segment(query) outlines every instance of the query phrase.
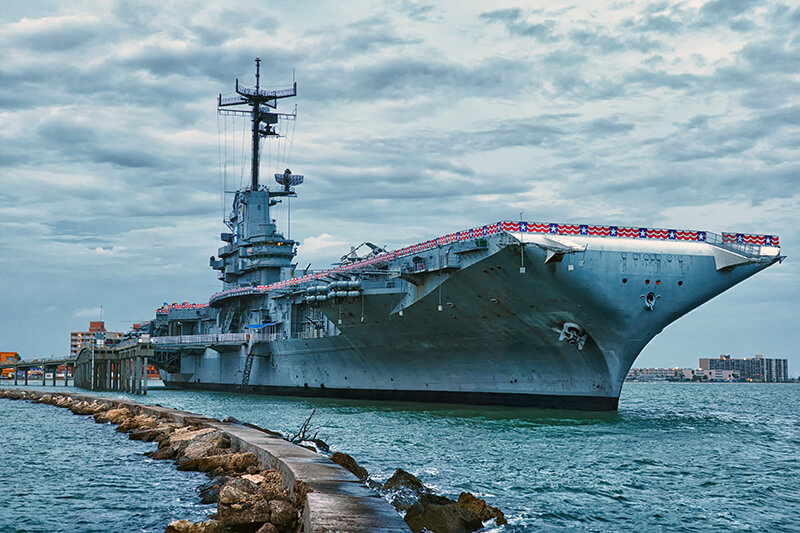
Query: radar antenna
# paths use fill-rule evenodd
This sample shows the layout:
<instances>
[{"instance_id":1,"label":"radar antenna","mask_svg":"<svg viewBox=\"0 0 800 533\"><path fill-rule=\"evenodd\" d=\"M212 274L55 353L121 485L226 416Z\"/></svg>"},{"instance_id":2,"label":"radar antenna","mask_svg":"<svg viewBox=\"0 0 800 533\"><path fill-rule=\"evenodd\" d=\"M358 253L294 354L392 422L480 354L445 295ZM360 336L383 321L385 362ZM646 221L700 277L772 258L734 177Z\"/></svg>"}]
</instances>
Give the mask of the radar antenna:
<instances>
[{"instance_id":1,"label":"radar antenna","mask_svg":"<svg viewBox=\"0 0 800 533\"><path fill-rule=\"evenodd\" d=\"M255 81L255 88L247 87L239 84L238 77L235 85L236 96L228 97L218 96L218 112L226 114L249 115L252 121L252 150L251 173L251 190L258 190L259 184L259 146L261 137L279 137L274 125L278 122L279 117L294 118L297 114L278 113L270 110L277 108L277 99L297 96L297 85L294 81L290 87L270 90L260 88L260 58L255 58L256 68ZM243 106L244 105L250 106L251 110L236 109L235 106ZM222 109L228 107L234 107L233 109Z\"/></svg>"}]
</instances>

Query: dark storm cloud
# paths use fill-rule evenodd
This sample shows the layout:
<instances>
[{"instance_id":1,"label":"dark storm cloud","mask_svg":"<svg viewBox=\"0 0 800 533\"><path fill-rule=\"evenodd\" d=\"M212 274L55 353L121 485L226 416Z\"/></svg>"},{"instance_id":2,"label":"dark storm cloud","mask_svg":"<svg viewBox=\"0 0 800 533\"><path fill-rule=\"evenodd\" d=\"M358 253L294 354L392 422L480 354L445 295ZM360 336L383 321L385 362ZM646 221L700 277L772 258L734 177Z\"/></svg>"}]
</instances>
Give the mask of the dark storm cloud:
<instances>
[{"instance_id":1,"label":"dark storm cloud","mask_svg":"<svg viewBox=\"0 0 800 533\"><path fill-rule=\"evenodd\" d=\"M523 62L501 58L491 58L468 65L411 57L397 57L370 64L361 65L336 71L320 70L310 72L306 80L307 88L303 93L318 101L333 99L368 101L374 99L418 96L447 99L454 93L462 94L469 92L489 90L496 91L500 86L506 94L513 94L528 86L530 82L524 78Z\"/></svg>"},{"instance_id":2,"label":"dark storm cloud","mask_svg":"<svg viewBox=\"0 0 800 533\"><path fill-rule=\"evenodd\" d=\"M785 42L785 36L768 40L749 43L740 50L732 64L718 67L709 78L705 87L708 91L727 91L738 90L742 91L741 104L747 107L767 109L792 103L800 87L800 82L791 74L800 70L800 43L795 41Z\"/></svg>"},{"instance_id":3,"label":"dark storm cloud","mask_svg":"<svg viewBox=\"0 0 800 533\"><path fill-rule=\"evenodd\" d=\"M613 35L601 28L595 26L590 29L574 30L569 31L567 35L573 42L579 45L581 49L591 49L602 54L607 54L623 52L630 50L642 52L650 52L662 48L663 44L661 42L653 40L645 36L628 37L624 37L617 35Z\"/></svg>"},{"instance_id":4,"label":"dark storm cloud","mask_svg":"<svg viewBox=\"0 0 800 533\"><path fill-rule=\"evenodd\" d=\"M434 13L434 6L423 2L416 2L408 0L402 0L397 4L397 9L404 13L409 18L415 21L429 21Z\"/></svg>"},{"instance_id":5,"label":"dark storm cloud","mask_svg":"<svg viewBox=\"0 0 800 533\"><path fill-rule=\"evenodd\" d=\"M671 35L673 35L681 31L685 28L684 23L680 15L677 16L665 14L648 14L641 20L636 22L632 21L627 21L625 26L635 28L640 31L645 32L661 33Z\"/></svg>"},{"instance_id":6,"label":"dark storm cloud","mask_svg":"<svg viewBox=\"0 0 800 533\"><path fill-rule=\"evenodd\" d=\"M630 72L624 75L624 81L625 85L635 85L645 89L666 88L674 90L690 90L695 88L706 80L706 77L694 74L684 73L671 73L665 70L649 70L639 69Z\"/></svg>"},{"instance_id":7,"label":"dark storm cloud","mask_svg":"<svg viewBox=\"0 0 800 533\"><path fill-rule=\"evenodd\" d=\"M525 20L521 8L510 8L481 13L479 18L487 22L498 22L502 23L510 34L516 36L533 38L541 42L552 42L559 39L554 33L555 21L551 20L545 20L541 22L530 23Z\"/></svg>"},{"instance_id":8,"label":"dark storm cloud","mask_svg":"<svg viewBox=\"0 0 800 533\"><path fill-rule=\"evenodd\" d=\"M315 30L309 34L321 39L325 48L319 51L331 58L346 58L368 54L382 49L420 43L422 39L415 37L403 36L396 31L392 22L386 15L382 14L356 21L342 28L327 27Z\"/></svg>"},{"instance_id":9,"label":"dark storm cloud","mask_svg":"<svg viewBox=\"0 0 800 533\"><path fill-rule=\"evenodd\" d=\"M24 19L18 23L10 25L4 36L6 42L13 40L15 47L24 47L37 52L71 52L75 49L99 42L111 40L115 32L114 28L104 24L97 17L62 17L34 20Z\"/></svg>"},{"instance_id":10,"label":"dark storm cloud","mask_svg":"<svg viewBox=\"0 0 800 533\"><path fill-rule=\"evenodd\" d=\"M124 127L113 130L98 131L95 124L66 123L62 120L46 120L40 124L38 131L44 146L61 151L67 157L73 159L87 159L96 163L110 163L121 167L142 168L168 168L172 164L160 157L154 145L152 151L143 150L138 145L144 144L145 139L133 137Z\"/></svg>"},{"instance_id":11,"label":"dark storm cloud","mask_svg":"<svg viewBox=\"0 0 800 533\"><path fill-rule=\"evenodd\" d=\"M762 3L756 0L710 0L703 4L698 13L699 18L697 25L735 24L742 21L736 17L738 17L752 11L755 7Z\"/></svg>"}]
</instances>

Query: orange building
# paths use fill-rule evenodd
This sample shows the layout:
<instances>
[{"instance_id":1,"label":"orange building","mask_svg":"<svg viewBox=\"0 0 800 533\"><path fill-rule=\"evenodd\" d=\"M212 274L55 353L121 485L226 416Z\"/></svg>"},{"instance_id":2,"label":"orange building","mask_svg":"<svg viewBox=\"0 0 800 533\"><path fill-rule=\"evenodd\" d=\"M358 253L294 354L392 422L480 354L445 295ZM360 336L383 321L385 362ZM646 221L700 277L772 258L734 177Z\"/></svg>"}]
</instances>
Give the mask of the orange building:
<instances>
[{"instance_id":1,"label":"orange building","mask_svg":"<svg viewBox=\"0 0 800 533\"><path fill-rule=\"evenodd\" d=\"M0 364L5 364L17 362L20 358L17 352L0 352ZM13 377L13 369L2 369L1 373L2 377Z\"/></svg>"}]
</instances>

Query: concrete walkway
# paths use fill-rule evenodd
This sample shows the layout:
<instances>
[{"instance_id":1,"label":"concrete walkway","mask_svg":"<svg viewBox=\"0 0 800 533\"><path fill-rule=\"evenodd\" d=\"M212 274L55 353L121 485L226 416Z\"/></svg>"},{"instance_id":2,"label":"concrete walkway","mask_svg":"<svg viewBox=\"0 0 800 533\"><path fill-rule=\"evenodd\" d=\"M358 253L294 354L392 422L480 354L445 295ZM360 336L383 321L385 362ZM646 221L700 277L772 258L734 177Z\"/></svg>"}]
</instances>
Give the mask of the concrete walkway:
<instances>
[{"instance_id":1,"label":"concrete walkway","mask_svg":"<svg viewBox=\"0 0 800 533\"><path fill-rule=\"evenodd\" d=\"M305 533L410 533L410 529L392 505L362 483L353 474L322 455L291 443L278 436L251 427L229 423L183 411L157 406L141 404L130 400L106 398L82 394L26 390L30 393L66 396L80 401L99 402L107 405L122 404L133 412L166 418L180 424L188 424L217 429L228 434L231 439L232 448L236 451L255 453L264 468L274 468L281 474L283 485L292 495L296 489L304 484L308 491L305 502L303 520Z\"/></svg>"}]
</instances>

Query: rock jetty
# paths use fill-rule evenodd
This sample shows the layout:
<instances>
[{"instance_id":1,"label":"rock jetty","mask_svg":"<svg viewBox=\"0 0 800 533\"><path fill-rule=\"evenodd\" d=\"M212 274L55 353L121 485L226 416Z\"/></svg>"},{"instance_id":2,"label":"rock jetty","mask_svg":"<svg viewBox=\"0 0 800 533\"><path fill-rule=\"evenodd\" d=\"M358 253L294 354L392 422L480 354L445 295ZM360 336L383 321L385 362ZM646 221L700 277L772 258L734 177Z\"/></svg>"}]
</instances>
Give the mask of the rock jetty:
<instances>
[{"instance_id":1,"label":"rock jetty","mask_svg":"<svg viewBox=\"0 0 800 533\"><path fill-rule=\"evenodd\" d=\"M221 421L159 406L142 405L131 401L68 393L54 393L0 388L0 398L31 401L70 409L75 414L93 416L96 423L111 423L132 439L157 443L157 449L148 454L151 458L175 461L178 469L207 472L210 477L209 483L201 489L201 500L207 503L217 503L217 512L208 520L198 524L182 519L171 523L165 528L166 533L212 533L232 531L266 533L319 533L333 531L407 533L409 528L391 506L346 471L319 454L290 443L274 433L250 426Z\"/></svg>"},{"instance_id":2,"label":"rock jetty","mask_svg":"<svg viewBox=\"0 0 800 533\"><path fill-rule=\"evenodd\" d=\"M234 531L265 533L319 533L338 532L423 533L470 533L490 524L500 526L507 523L503 512L470 493L462 492L456 500L437 495L411 474L399 468L385 483L379 483L351 456L337 451L328 458L302 446L291 444L277 433L232 419L221 421L159 406L142 405L131 401L68 393L56 393L0 388L0 398L31 401L70 409L75 414L92 416L96 422L116 425L119 432L127 433L130 439L157 443L157 449L146 454L155 459L176 461L177 469L206 472L210 481L199 489L202 503L216 504L218 511L205 522L175 521L166 526L165 533L212 533ZM313 441L317 448L327 451L323 441Z\"/></svg>"}]
</instances>

